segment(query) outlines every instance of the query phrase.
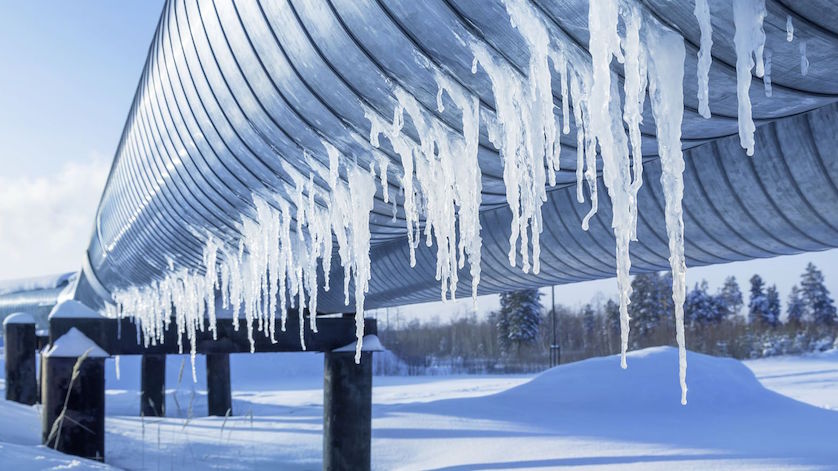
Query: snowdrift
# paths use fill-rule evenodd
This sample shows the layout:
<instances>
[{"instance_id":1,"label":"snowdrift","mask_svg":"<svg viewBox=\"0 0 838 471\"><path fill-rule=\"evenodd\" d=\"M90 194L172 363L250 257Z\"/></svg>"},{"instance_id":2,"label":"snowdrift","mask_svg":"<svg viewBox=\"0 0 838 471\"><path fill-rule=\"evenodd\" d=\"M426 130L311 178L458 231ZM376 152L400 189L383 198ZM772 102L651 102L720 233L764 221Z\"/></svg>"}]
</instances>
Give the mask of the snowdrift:
<instances>
[{"instance_id":1,"label":"snowdrift","mask_svg":"<svg viewBox=\"0 0 838 471\"><path fill-rule=\"evenodd\" d=\"M619 356L596 358L557 367L543 373L529 382L496 394L477 398L447 400L377 409L381 415L411 413L485 420L537 430L539 434L593 438L606 441L639 442L679 447L717 450L726 457L792 459L795 463L816 464L834 464L838 458L834 440L838 424L838 413L799 402L764 388L751 371L740 361L689 352L689 403L685 407L679 403L680 389L677 381L678 351L671 347L655 347L628 354L628 369L621 369Z\"/></svg>"}]
</instances>

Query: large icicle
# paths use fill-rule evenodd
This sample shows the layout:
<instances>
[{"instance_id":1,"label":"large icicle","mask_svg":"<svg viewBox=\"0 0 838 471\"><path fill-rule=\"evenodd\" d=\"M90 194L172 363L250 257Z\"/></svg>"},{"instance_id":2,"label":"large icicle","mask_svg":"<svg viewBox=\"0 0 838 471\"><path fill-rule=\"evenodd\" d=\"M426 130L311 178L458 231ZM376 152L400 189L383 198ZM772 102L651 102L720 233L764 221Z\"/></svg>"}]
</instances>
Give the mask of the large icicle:
<instances>
[{"instance_id":1,"label":"large icicle","mask_svg":"<svg viewBox=\"0 0 838 471\"><path fill-rule=\"evenodd\" d=\"M625 132L620 117L619 95L612 87L612 73L610 67L612 55L622 62L623 58L620 49L620 39L617 32L618 16L618 4L616 0L605 0L589 7L589 27L590 35L589 48L592 58L593 81L588 104L591 116L591 132L598 142L603 163L603 181L608 191L612 204L612 226L616 239L617 279L620 303L621 333L621 367L626 368L625 357L628 345L629 317L627 308L631 293L629 243L633 233L632 214L631 176Z\"/></svg>"},{"instance_id":2,"label":"large icicle","mask_svg":"<svg viewBox=\"0 0 838 471\"><path fill-rule=\"evenodd\" d=\"M649 76L650 98L656 125L658 146L662 169L661 180L665 201L665 222L669 242L670 260L673 282L673 295L679 356L679 377L682 394L681 402L686 405L686 356L683 307L685 298L686 266L684 254L684 229L682 209L684 160L681 145L681 126L683 118L683 85L685 50L683 39L679 34L655 25L645 29L649 60Z\"/></svg>"},{"instance_id":3,"label":"large icicle","mask_svg":"<svg viewBox=\"0 0 838 471\"><path fill-rule=\"evenodd\" d=\"M752 156L754 152L754 139L755 125L753 121L749 92L752 78L751 71L755 68L756 77L762 77L764 72L763 51L765 40L765 34L763 28L763 20L766 14L764 0L732 0L735 29L734 42L737 59L736 63L737 79L738 114L740 144L746 151L747 155Z\"/></svg>"}]
</instances>

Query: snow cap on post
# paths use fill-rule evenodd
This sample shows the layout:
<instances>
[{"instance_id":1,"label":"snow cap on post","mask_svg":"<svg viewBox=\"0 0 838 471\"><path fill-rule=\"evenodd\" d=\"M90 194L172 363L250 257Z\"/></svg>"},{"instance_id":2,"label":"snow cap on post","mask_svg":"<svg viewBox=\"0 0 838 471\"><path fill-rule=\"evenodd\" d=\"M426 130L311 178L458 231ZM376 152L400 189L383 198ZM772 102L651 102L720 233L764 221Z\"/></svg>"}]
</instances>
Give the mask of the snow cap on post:
<instances>
[{"instance_id":1,"label":"snow cap on post","mask_svg":"<svg viewBox=\"0 0 838 471\"><path fill-rule=\"evenodd\" d=\"M36 324L35 320L30 314L23 312L18 312L8 315L3 321L3 325L12 324Z\"/></svg>"},{"instance_id":2,"label":"snow cap on post","mask_svg":"<svg viewBox=\"0 0 838 471\"><path fill-rule=\"evenodd\" d=\"M104 358L110 355L75 327L74 327L56 340L46 353L46 357L51 358L76 358L86 354L87 358Z\"/></svg>"},{"instance_id":3,"label":"snow cap on post","mask_svg":"<svg viewBox=\"0 0 838 471\"><path fill-rule=\"evenodd\" d=\"M363 336L361 352L373 352L384 351L385 349L376 335L372 334ZM356 352L356 342L353 342L342 347L332 350L334 352Z\"/></svg>"},{"instance_id":4,"label":"snow cap on post","mask_svg":"<svg viewBox=\"0 0 838 471\"><path fill-rule=\"evenodd\" d=\"M78 301L74 300L66 300L60 302L54 306L49 315L49 319L56 318L98 318L103 316L95 311Z\"/></svg>"}]
</instances>

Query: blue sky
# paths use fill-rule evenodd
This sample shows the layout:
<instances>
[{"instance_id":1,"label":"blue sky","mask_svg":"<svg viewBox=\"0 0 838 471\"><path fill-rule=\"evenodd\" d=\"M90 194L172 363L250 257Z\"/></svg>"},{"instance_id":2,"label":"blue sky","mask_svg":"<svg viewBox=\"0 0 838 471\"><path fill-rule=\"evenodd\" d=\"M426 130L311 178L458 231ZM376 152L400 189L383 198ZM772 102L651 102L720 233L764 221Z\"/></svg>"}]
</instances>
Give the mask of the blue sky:
<instances>
[{"instance_id":1,"label":"blue sky","mask_svg":"<svg viewBox=\"0 0 838 471\"><path fill-rule=\"evenodd\" d=\"M159 0L138 0L20 1L0 0L0 169L0 280L75 270L79 267L92 227L95 208L136 87L163 2ZM757 271L769 282L777 284L784 298L810 259L823 269L833 295L838 295L838 249L826 252L692 269L688 275L689 286L705 277L714 290L729 274L735 275L745 291L748 278ZM614 279L557 287L557 300L576 307L599 295L609 298L617 293ZM432 313L454 314L472 309L470 299L443 307L423 305L400 309L404 317L430 318ZM497 305L496 297L486 297L479 302L481 312Z\"/></svg>"}]
</instances>

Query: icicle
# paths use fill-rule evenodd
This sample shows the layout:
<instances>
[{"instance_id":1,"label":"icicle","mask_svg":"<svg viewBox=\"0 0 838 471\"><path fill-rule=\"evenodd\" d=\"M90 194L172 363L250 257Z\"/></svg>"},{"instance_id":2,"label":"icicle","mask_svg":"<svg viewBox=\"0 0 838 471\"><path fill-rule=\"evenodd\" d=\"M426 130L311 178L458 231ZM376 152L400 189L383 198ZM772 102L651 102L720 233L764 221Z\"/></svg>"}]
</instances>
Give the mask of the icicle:
<instances>
[{"instance_id":1,"label":"icicle","mask_svg":"<svg viewBox=\"0 0 838 471\"><path fill-rule=\"evenodd\" d=\"M699 113L702 117L710 119L711 115L709 104L709 71L712 60L711 50L713 42L712 39L712 28L711 17L708 0L696 0L695 5L694 14L698 21L701 33L700 42L700 48L698 54L697 76L698 80L698 87Z\"/></svg>"},{"instance_id":2,"label":"icicle","mask_svg":"<svg viewBox=\"0 0 838 471\"><path fill-rule=\"evenodd\" d=\"M630 188L631 184L627 144L623 126L619 116L619 94L613 89L610 65L612 56L619 58L619 37L617 33L618 5L616 0L608 0L589 7L589 25L590 37L589 48L592 58L593 80L588 104L591 115L590 122L590 131L598 142L603 162L603 181L608 191L612 204L612 227L616 238L617 278L620 302L621 324L621 367L626 368L625 355L628 347L629 319L627 307L631 293L629 243L632 233L631 198Z\"/></svg>"},{"instance_id":3,"label":"icicle","mask_svg":"<svg viewBox=\"0 0 838 471\"><path fill-rule=\"evenodd\" d=\"M806 76L808 73L809 65L809 61L807 57L807 40L801 41L799 46L800 58L800 72L802 76Z\"/></svg>"},{"instance_id":4,"label":"icicle","mask_svg":"<svg viewBox=\"0 0 838 471\"><path fill-rule=\"evenodd\" d=\"M765 40L765 34L763 28L763 20L766 14L764 0L733 0L733 15L735 26L734 41L737 59L736 63L737 77L738 115L740 144L746 151L747 155L752 156L754 152L754 137L755 127L752 117L751 103L749 93L751 82L751 70L756 66L755 75L762 78L764 72L763 51Z\"/></svg>"},{"instance_id":5,"label":"icicle","mask_svg":"<svg viewBox=\"0 0 838 471\"><path fill-rule=\"evenodd\" d=\"M115 375L118 382L120 379L120 355L115 355L114 357Z\"/></svg>"},{"instance_id":6,"label":"icicle","mask_svg":"<svg viewBox=\"0 0 838 471\"><path fill-rule=\"evenodd\" d=\"M791 15L787 15L786 24L786 31L787 35L786 38L787 42L792 42L794 38L794 28Z\"/></svg>"},{"instance_id":7,"label":"icicle","mask_svg":"<svg viewBox=\"0 0 838 471\"><path fill-rule=\"evenodd\" d=\"M640 126L643 120L642 113L645 100L646 90L647 60L640 39L641 17L636 8L630 8L625 11L624 19L626 34L623 44L625 60L625 76L624 87L626 100L623 112L623 119L628 128L631 146L632 162L632 181L630 187L629 209L630 213L631 240L636 240L637 210L637 195L642 184L643 158L641 146L642 142Z\"/></svg>"},{"instance_id":8,"label":"icicle","mask_svg":"<svg viewBox=\"0 0 838 471\"><path fill-rule=\"evenodd\" d=\"M764 53L765 61L765 73L763 77L764 89L766 97L772 97L772 84L771 80L772 66L772 50L766 49Z\"/></svg>"},{"instance_id":9,"label":"icicle","mask_svg":"<svg viewBox=\"0 0 838 471\"><path fill-rule=\"evenodd\" d=\"M659 27L646 28L646 45L648 49L650 98L657 131L658 148L662 166L661 183L663 188L665 203L665 220L670 252L670 260L673 282L673 296L676 325L676 335L679 351L679 377L682 394L681 403L686 404L687 387L686 382L686 353L684 327L684 308L686 273L686 267L684 253L684 229L682 208L684 159L681 147L681 126L683 118L683 82L685 51L683 39L679 34Z\"/></svg>"},{"instance_id":10,"label":"icicle","mask_svg":"<svg viewBox=\"0 0 838 471\"><path fill-rule=\"evenodd\" d=\"M365 295L369 289L370 271L370 242L369 215L373 207L375 191L374 181L370 175L357 169L353 169L349 174L349 193L352 210L349 219L348 232L352 248L350 262L353 274L355 287L355 311L356 333L357 339L355 361L359 364L363 345L364 325L364 305Z\"/></svg>"}]
</instances>

